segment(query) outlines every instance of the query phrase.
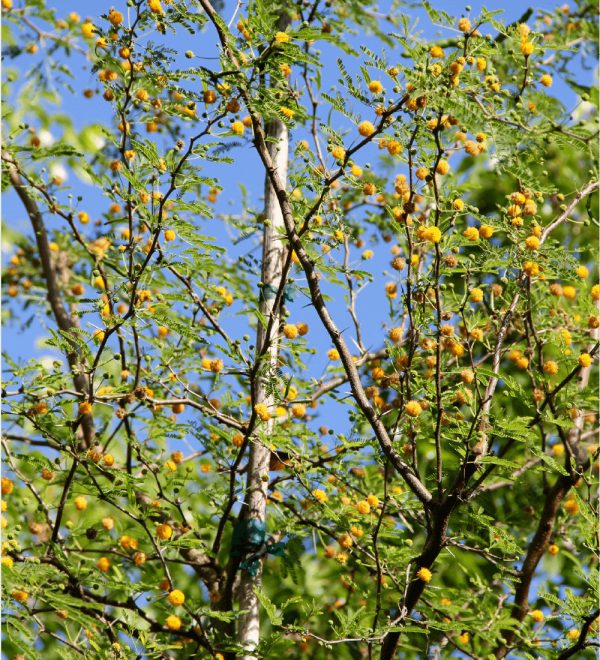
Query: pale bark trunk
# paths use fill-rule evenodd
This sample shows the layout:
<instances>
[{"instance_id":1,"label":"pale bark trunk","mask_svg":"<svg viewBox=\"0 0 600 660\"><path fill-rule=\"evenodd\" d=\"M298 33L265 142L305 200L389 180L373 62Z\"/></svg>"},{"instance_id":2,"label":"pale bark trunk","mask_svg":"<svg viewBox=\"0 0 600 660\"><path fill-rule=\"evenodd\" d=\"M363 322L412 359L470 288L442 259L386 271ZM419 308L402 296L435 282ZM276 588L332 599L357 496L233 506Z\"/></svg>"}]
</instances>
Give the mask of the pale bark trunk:
<instances>
[{"instance_id":1,"label":"pale bark trunk","mask_svg":"<svg viewBox=\"0 0 600 660\"><path fill-rule=\"evenodd\" d=\"M260 322L257 331L257 354L262 353L264 346L269 344L265 355L269 368L267 373L274 371L278 364L279 350L278 336L280 321L280 309L274 309L275 293L279 287L282 275L285 255L283 214L274 189L266 175L265 180L265 218L263 236L262 265L262 292L259 310L266 319L273 315L270 336ZM254 437L251 444L247 472L247 486L245 502L245 519L255 518L265 522L270 452L270 448ZM242 657L246 660L256 658L252 651L258 643L260 625L259 602L253 590L261 585L262 559L258 573L255 577L242 570L239 588L239 608L247 612L240 617L238 625L238 642L249 651ZM281 181L285 184L287 177L288 155L288 129L279 119L273 119L265 128L267 136L275 141L269 143L269 150ZM275 400L266 391L266 379L262 378L257 382L254 403L265 403L271 410ZM263 430L267 436L272 432L273 419L263 424Z\"/></svg>"}]
</instances>

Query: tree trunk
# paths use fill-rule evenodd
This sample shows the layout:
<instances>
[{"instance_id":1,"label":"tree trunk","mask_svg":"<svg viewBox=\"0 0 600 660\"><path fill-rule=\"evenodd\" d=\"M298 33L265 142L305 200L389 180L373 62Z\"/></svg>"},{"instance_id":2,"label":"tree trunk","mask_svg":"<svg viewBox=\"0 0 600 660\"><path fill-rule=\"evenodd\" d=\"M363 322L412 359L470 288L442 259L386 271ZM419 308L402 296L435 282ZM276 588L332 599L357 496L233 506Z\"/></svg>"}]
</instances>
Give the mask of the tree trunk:
<instances>
[{"instance_id":1,"label":"tree trunk","mask_svg":"<svg viewBox=\"0 0 600 660\"><path fill-rule=\"evenodd\" d=\"M272 308L281 279L285 256L283 215L275 192L267 177L265 177L265 218L263 236L262 265L262 286L259 310L264 317L274 316L269 337L262 323L258 325L256 347L259 356L268 345L265 355L267 369L261 369L261 376L257 381L253 399L255 404L264 403L272 410L274 399L266 390L267 376L277 368L279 349L278 336L281 310ZM245 501L245 519L266 520L266 508L270 453L270 448L254 437L251 444L247 472L247 485ZM238 625L238 641L249 651L242 657L248 660L256 657L251 651L258 644L260 623L259 602L253 590L261 585L262 558L258 572L255 577L242 570L239 588L239 608L247 612L240 617ZM287 178L288 154L288 130L284 123L276 118L265 126L266 134L273 142L269 142L269 149L281 180L285 182ZM268 436L273 430L273 418L264 424L263 429Z\"/></svg>"}]
</instances>

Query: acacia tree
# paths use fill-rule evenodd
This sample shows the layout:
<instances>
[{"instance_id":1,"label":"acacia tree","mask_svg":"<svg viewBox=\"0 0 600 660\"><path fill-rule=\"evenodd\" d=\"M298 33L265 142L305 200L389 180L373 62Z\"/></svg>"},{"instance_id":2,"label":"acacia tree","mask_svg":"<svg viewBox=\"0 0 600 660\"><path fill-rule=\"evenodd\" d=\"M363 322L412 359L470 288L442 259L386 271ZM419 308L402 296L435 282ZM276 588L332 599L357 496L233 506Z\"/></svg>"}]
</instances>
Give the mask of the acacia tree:
<instances>
[{"instance_id":1,"label":"acacia tree","mask_svg":"<svg viewBox=\"0 0 600 660\"><path fill-rule=\"evenodd\" d=\"M531 10L507 26L496 11L452 16L423 3L432 27L418 32L409 2L378 9L371 1L253 1L224 7L206 0L132 0L86 20L38 2L2 0L5 44L3 176L9 256L4 266L3 511L2 563L5 649L8 657L425 657L592 657L597 621L597 351L599 286L590 270L597 252L597 89L585 86L584 73L597 50L596 6L584 1L552 11ZM92 123L48 105L81 93L106 120ZM40 327L52 359L40 359L17 343L16 331Z\"/></svg>"}]
</instances>

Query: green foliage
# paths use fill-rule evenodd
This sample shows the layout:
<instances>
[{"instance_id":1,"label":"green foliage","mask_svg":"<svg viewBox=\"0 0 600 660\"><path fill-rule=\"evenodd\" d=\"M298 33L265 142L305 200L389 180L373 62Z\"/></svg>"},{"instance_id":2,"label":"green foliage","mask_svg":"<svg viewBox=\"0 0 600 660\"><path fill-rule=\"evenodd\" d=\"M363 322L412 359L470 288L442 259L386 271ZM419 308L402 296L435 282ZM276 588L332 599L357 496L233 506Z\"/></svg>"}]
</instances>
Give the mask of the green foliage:
<instances>
[{"instance_id":1,"label":"green foliage","mask_svg":"<svg viewBox=\"0 0 600 660\"><path fill-rule=\"evenodd\" d=\"M239 586L249 577L262 614L257 657L331 658L401 657L556 657L592 625L577 657L591 658L597 626L597 409L598 298L597 90L582 74L598 49L593 7L526 12L522 22L506 25L499 10L457 17L431 3L389 2L383 9L371 0L317 3L254 1L235 8L218 4L136 0L89 21L59 13L39 0L3 10L4 55L3 170L9 253L3 272L5 343L3 395L3 641L8 657L232 657L242 652L239 629L245 624ZM271 123L288 132L288 181L277 197L288 226L275 228L263 206L264 185L273 186L262 144L275 153L282 144L267 131ZM262 536L241 550L232 530L246 519L249 494L264 487L268 497L265 522L249 516ZM264 235L282 247L283 278L268 279ZM270 469L253 475L249 455L256 446L271 451ZM40 344L23 353L15 337L36 331ZM74 93L95 106L88 117L71 110Z\"/></svg>"}]
</instances>

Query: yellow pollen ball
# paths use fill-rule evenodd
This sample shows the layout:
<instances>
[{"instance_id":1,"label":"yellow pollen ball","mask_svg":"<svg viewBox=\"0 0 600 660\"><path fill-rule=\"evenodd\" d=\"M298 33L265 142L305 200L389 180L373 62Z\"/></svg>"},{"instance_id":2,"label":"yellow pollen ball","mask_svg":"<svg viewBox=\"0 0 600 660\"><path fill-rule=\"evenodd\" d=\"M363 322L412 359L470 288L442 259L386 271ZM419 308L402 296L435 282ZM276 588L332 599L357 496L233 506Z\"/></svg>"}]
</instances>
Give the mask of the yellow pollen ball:
<instances>
[{"instance_id":1,"label":"yellow pollen ball","mask_svg":"<svg viewBox=\"0 0 600 660\"><path fill-rule=\"evenodd\" d=\"M287 339L293 339L297 337L299 333L297 326L292 324L286 324L283 328L283 333Z\"/></svg>"},{"instance_id":2,"label":"yellow pollen ball","mask_svg":"<svg viewBox=\"0 0 600 660\"><path fill-rule=\"evenodd\" d=\"M254 411L262 421L268 421L271 416L267 405L263 403L259 403L254 406Z\"/></svg>"},{"instance_id":3,"label":"yellow pollen ball","mask_svg":"<svg viewBox=\"0 0 600 660\"><path fill-rule=\"evenodd\" d=\"M165 622L168 629L174 631L178 631L181 627L182 623L180 618L174 615L169 615Z\"/></svg>"},{"instance_id":4,"label":"yellow pollen ball","mask_svg":"<svg viewBox=\"0 0 600 660\"><path fill-rule=\"evenodd\" d=\"M365 137L369 137L375 132L375 128L371 122L367 121L362 121L358 126L358 131L361 136Z\"/></svg>"},{"instance_id":5,"label":"yellow pollen ball","mask_svg":"<svg viewBox=\"0 0 600 660\"><path fill-rule=\"evenodd\" d=\"M557 374L559 370L559 366L558 365L555 361L549 360L544 362L543 369L544 373L548 375L555 375Z\"/></svg>"},{"instance_id":6,"label":"yellow pollen ball","mask_svg":"<svg viewBox=\"0 0 600 660\"><path fill-rule=\"evenodd\" d=\"M170 525L166 524L161 524L156 528L157 536L162 540L168 540L172 537L173 531Z\"/></svg>"},{"instance_id":7,"label":"yellow pollen ball","mask_svg":"<svg viewBox=\"0 0 600 660\"><path fill-rule=\"evenodd\" d=\"M432 577L432 572L428 569L424 567L422 567L417 571L416 575L418 578L420 580L427 583L431 581Z\"/></svg>"},{"instance_id":8,"label":"yellow pollen ball","mask_svg":"<svg viewBox=\"0 0 600 660\"><path fill-rule=\"evenodd\" d=\"M171 605L176 606L182 605L185 601L185 594L180 590L176 589L171 591L168 596L168 600Z\"/></svg>"},{"instance_id":9,"label":"yellow pollen ball","mask_svg":"<svg viewBox=\"0 0 600 660\"><path fill-rule=\"evenodd\" d=\"M406 414L412 417L417 417L421 414L423 409L418 401L413 400L408 402L407 402L404 408Z\"/></svg>"},{"instance_id":10,"label":"yellow pollen ball","mask_svg":"<svg viewBox=\"0 0 600 660\"><path fill-rule=\"evenodd\" d=\"M476 303L484 301L483 300L483 291L479 288L474 288L470 290L469 295L471 301Z\"/></svg>"},{"instance_id":11,"label":"yellow pollen ball","mask_svg":"<svg viewBox=\"0 0 600 660\"><path fill-rule=\"evenodd\" d=\"M102 572L103 572L107 573L110 568L110 560L106 557L102 557L98 560L97 564L97 568Z\"/></svg>"},{"instance_id":12,"label":"yellow pollen ball","mask_svg":"<svg viewBox=\"0 0 600 660\"><path fill-rule=\"evenodd\" d=\"M458 21L458 29L464 33L470 32L471 28L471 22L468 18L464 17Z\"/></svg>"},{"instance_id":13,"label":"yellow pollen ball","mask_svg":"<svg viewBox=\"0 0 600 660\"><path fill-rule=\"evenodd\" d=\"M365 515L369 513L370 513L370 506L368 502L369 501L359 501L356 505L356 510L361 514Z\"/></svg>"}]
</instances>

